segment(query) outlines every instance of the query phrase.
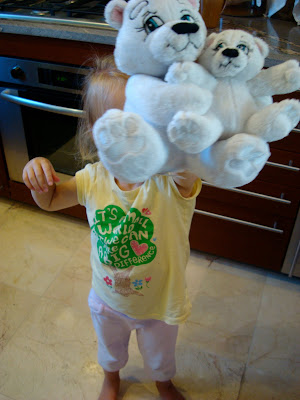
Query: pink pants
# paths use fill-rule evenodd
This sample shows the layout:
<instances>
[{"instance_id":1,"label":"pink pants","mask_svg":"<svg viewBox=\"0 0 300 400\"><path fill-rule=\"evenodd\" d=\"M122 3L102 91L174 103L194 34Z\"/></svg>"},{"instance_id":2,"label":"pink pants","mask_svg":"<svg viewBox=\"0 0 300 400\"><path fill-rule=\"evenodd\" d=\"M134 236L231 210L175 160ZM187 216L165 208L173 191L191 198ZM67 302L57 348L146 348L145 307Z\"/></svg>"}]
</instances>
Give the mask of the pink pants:
<instances>
[{"instance_id":1,"label":"pink pants","mask_svg":"<svg viewBox=\"0 0 300 400\"><path fill-rule=\"evenodd\" d=\"M169 325L162 321L153 319L140 320L131 318L112 309L99 298L93 289L91 289L88 300L93 323L98 337L98 361L104 370L111 372L119 370L125 366L128 360L128 347L131 331L136 329L137 340L140 351L143 357L146 370L150 371L151 377L154 381L166 381L170 379L174 376L176 371L175 360L175 348L178 331L178 325Z\"/></svg>"}]
</instances>

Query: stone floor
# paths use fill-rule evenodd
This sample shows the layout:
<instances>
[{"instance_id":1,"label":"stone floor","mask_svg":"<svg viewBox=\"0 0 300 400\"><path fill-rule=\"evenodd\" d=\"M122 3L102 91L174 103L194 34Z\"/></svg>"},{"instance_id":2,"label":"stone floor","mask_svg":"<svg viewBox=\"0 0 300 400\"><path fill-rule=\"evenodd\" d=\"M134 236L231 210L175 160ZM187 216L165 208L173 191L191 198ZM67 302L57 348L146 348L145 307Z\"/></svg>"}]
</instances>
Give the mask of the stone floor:
<instances>
[{"instance_id":1,"label":"stone floor","mask_svg":"<svg viewBox=\"0 0 300 400\"><path fill-rule=\"evenodd\" d=\"M97 400L103 377L101 369L97 363L97 344L87 304L91 275L89 264L89 229L86 222L57 214L51 214L23 204L0 199L0 400ZM189 320L180 329L177 350L178 373L174 381L188 400L300 400L300 280L277 274L198 252L192 252L187 271L187 279L193 310ZM135 336L132 335L130 346L130 361L122 373L123 380L120 398L126 400L159 399L154 385L144 373L142 360L137 348Z\"/></svg>"}]
</instances>

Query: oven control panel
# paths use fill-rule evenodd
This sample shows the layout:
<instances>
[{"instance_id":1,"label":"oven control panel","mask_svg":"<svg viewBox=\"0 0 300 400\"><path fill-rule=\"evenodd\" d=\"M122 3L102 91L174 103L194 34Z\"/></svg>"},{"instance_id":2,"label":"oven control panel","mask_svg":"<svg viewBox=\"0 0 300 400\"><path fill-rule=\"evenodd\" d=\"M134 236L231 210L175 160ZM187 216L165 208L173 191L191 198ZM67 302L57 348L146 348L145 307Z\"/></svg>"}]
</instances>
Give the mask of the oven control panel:
<instances>
[{"instance_id":1,"label":"oven control panel","mask_svg":"<svg viewBox=\"0 0 300 400\"><path fill-rule=\"evenodd\" d=\"M50 63L46 63L30 60L17 59L15 58L0 57L0 80L4 85L8 83L44 88L71 93L80 94L83 80L88 73L88 68L82 68L65 65Z\"/></svg>"}]
</instances>

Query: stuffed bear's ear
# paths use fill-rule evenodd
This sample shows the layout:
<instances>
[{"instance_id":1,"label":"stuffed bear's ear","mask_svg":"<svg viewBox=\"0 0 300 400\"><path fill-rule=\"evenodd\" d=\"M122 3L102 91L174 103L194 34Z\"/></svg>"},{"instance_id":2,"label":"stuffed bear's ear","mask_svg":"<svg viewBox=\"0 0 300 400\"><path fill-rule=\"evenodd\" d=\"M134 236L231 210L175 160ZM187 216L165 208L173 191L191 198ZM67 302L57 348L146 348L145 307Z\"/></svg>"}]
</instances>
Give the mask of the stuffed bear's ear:
<instances>
[{"instance_id":1,"label":"stuffed bear's ear","mask_svg":"<svg viewBox=\"0 0 300 400\"><path fill-rule=\"evenodd\" d=\"M188 0L191 4L192 6L198 10L199 10L200 6L200 0Z\"/></svg>"},{"instance_id":2,"label":"stuffed bear's ear","mask_svg":"<svg viewBox=\"0 0 300 400\"><path fill-rule=\"evenodd\" d=\"M123 17L124 11L127 6L127 5L126 1L122 0L112 0L106 5L104 13L105 19L108 24L114 28L118 30L120 29L123 23Z\"/></svg>"},{"instance_id":3,"label":"stuffed bear's ear","mask_svg":"<svg viewBox=\"0 0 300 400\"><path fill-rule=\"evenodd\" d=\"M269 48L268 44L261 39L259 38L254 38L254 40L260 51L260 52L265 59L269 53Z\"/></svg>"},{"instance_id":4,"label":"stuffed bear's ear","mask_svg":"<svg viewBox=\"0 0 300 400\"><path fill-rule=\"evenodd\" d=\"M206 39L205 45L205 49L207 49L213 42L217 36L217 33L214 32L210 34Z\"/></svg>"}]
</instances>

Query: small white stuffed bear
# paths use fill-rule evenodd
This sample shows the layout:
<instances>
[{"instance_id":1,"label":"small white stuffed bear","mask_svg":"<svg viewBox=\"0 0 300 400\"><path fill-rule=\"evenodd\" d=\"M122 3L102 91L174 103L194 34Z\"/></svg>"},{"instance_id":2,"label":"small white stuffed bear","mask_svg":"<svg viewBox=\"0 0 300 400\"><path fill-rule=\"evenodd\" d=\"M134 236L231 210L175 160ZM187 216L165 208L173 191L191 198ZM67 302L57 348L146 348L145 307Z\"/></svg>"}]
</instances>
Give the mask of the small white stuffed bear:
<instances>
[{"instance_id":1,"label":"small white stuffed bear","mask_svg":"<svg viewBox=\"0 0 300 400\"><path fill-rule=\"evenodd\" d=\"M220 120L215 113L210 110L213 98L212 94L217 82L215 78L202 67L193 63L199 56L204 46L206 38L206 28L199 11L199 0L129 0L128 3L122 0L112 0L106 5L105 14L107 22L119 31L116 42L115 57L118 68L131 76L126 87L126 101L124 110L109 110L94 125L93 133L99 156L105 167L118 179L129 182L143 181L157 173L165 173L174 171L189 170L210 183L223 187L234 187L246 184L253 180L263 167L270 154L268 144L259 137L241 133L224 140L217 141L223 130ZM193 82L168 83L163 80L172 63L186 63L197 65L197 86Z\"/></svg>"},{"instance_id":2,"label":"small white stuffed bear","mask_svg":"<svg viewBox=\"0 0 300 400\"><path fill-rule=\"evenodd\" d=\"M290 60L277 66L262 70L267 55L269 51L268 45L262 40L242 30L226 30L218 34L213 32L207 39L205 48L199 58L199 63L217 79L211 111L222 121L223 130L220 139L226 139L241 132L257 136L268 142L279 140L288 135L291 130L298 124L300 117L300 104L299 100L289 99L273 104L272 96L278 94L284 94L300 89L300 72L299 63L295 60ZM203 71L202 67L198 68L197 64L187 62L183 63L176 63L170 68L165 80L171 83L193 82L197 85L201 85Z\"/></svg>"}]
</instances>

